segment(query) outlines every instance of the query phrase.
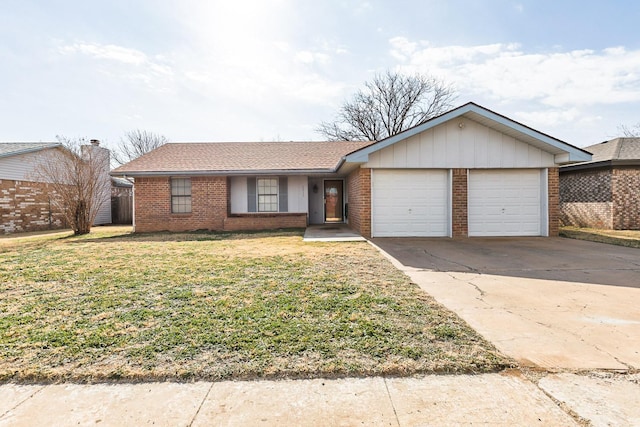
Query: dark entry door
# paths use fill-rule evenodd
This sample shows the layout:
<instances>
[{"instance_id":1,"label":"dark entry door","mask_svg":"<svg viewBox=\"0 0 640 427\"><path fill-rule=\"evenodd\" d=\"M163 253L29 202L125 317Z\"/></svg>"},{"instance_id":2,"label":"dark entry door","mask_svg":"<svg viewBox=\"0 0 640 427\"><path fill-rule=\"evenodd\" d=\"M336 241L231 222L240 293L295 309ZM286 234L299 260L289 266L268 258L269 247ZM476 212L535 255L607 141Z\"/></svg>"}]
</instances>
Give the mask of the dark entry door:
<instances>
[{"instance_id":1,"label":"dark entry door","mask_svg":"<svg viewBox=\"0 0 640 427\"><path fill-rule=\"evenodd\" d=\"M344 219L343 214L343 180L326 180L324 183L324 194L325 216L325 222L343 222Z\"/></svg>"}]
</instances>

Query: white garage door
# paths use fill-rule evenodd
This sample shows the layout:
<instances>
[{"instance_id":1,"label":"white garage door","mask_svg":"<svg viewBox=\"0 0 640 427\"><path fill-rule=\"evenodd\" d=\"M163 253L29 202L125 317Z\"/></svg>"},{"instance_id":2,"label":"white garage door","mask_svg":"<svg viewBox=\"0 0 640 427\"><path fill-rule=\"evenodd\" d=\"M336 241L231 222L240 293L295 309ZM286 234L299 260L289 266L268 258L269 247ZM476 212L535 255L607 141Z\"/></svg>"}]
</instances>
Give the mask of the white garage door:
<instances>
[{"instance_id":1,"label":"white garage door","mask_svg":"<svg viewBox=\"0 0 640 427\"><path fill-rule=\"evenodd\" d=\"M468 200L468 236L541 236L541 171L536 169L521 169L519 170L470 170L469 175Z\"/></svg>"},{"instance_id":2,"label":"white garage door","mask_svg":"<svg viewBox=\"0 0 640 427\"><path fill-rule=\"evenodd\" d=\"M372 170L372 235L376 237L445 236L449 235L448 216L449 207L448 174L446 170L377 170Z\"/></svg>"}]
</instances>

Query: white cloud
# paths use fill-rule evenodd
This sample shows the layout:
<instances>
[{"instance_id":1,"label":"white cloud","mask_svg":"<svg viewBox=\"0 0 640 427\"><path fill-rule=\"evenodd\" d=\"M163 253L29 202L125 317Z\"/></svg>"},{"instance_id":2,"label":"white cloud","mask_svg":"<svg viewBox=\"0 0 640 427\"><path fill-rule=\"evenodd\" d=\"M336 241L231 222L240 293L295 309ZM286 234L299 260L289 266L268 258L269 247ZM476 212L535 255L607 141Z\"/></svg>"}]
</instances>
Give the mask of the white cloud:
<instances>
[{"instance_id":1,"label":"white cloud","mask_svg":"<svg viewBox=\"0 0 640 427\"><path fill-rule=\"evenodd\" d=\"M128 64L140 65L148 61L147 55L137 50L109 44L110 45L103 45L91 43L78 42L70 45L64 46L59 49L61 53L66 54L81 53L99 59L104 59L111 60Z\"/></svg>"},{"instance_id":2,"label":"white cloud","mask_svg":"<svg viewBox=\"0 0 640 427\"><path fill-rule=\"evenodd\" d=\"M407 71L431 72L454 84L462 91L495 99L515 101L522 100L530 101L534 100L551 107L563 107L579 105L609 104L640 101L640 50L629 51L622 47L614 47L600 51L588 50L577 50L562 52L526 53L519 44L497 44L474 46L452 46L440 47L432 46L427 42L413 42L401 37L390 39L391 55L401 61L400 68Z\"/></svg>"},{"instance_id":3,"label":"white cloud","mask_svg":"<svg viewBox=\"0 0 640 427\"><path fill-rule=\"evenodd\" d=\"M304 50L296 53L295 58L298 62L305 64L313 64L315 63L324 65L330 63L330 57L328 54L320 52L313 52L308 50Z\"/></svg>"},{"instance_id":4,"label":"white cloud","mask_svg":"<svg viewBox=\"0 0 640 427\"><path fill-rule=\"evenodd\" d=\"M573 108L563 109L551 109L543 111L535 111L531 112L527 111L518 111L514 113L514 117L525 122L536 123L544 123L550 126L560 126L569 123L573 125L592 125L602 120L601 116L586 115L583 111L574 107Z\"/></svg>"}]
</instances>

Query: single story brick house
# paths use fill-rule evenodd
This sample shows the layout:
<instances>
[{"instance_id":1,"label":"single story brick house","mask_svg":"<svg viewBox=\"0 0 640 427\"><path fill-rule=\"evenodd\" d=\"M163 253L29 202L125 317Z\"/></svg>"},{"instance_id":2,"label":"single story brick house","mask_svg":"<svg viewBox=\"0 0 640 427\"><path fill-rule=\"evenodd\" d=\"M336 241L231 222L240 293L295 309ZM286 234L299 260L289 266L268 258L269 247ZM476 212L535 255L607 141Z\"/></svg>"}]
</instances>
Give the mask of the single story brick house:
<instances>
[{"instance_id":1,"label":"single story brick house","mask_svg":"<svg viewBox=\"0 0 640 427\"><path fill-rule=\"evenodd\" d=\"M561 167L560 178L561 222L565 225L596 228L622 230L640 230L640 138L617 138L584 148L593 154L592 160Z\"/></svg>"},{"instance_id":2,"label":"single story brick house","mask_svg":"<svg viewBox=\"0 0 640 427\"><path fill-rule=\"evenodd\" d=\"M550 236L558 233L558 169L560 165L591 160L589 153L473 103L468 103L394 136L377 142L174 143L165 145L112 171L112 175L134 178L134 226L136 232L198 230L248 230L295 227L344 221L365 237L405 236L463 237L470 236Z\"/></svg>"},{"instance_id":3,"label":"single story brick house","mask_svg":"<svg viewBox=\"0 0 640 427\"><path fill-rule=\"evenodd\" d=\"M63 228L67 227L61 212L56 209L53 200L55 196L50 184L41 179L36 172L38 165L51 160L52 151L62 149L62 144L55 142L42 143L0 143L0 234L7 234L17 232L36 231ZM105 194L105 201L95 220L96 225L111 223L111 213L110 200ZM104 180L109 180L109 156L105 156ZM109 151L101 147L86 145L92 149Z\"/></svg>"}]
</instances>

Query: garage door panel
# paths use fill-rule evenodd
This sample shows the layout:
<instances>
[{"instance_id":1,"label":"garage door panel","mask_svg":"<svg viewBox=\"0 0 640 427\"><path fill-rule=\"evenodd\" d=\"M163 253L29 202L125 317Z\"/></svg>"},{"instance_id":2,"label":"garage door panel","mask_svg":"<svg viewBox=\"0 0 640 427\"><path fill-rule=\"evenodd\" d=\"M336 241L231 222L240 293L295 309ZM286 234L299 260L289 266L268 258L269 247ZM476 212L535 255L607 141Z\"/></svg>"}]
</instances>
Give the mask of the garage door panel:
<instances>
[{"instance_id":1,"label":"garage door panel","mask_svg":"<svg viewBox=\"0 0 640 427\"><path fill-rule=\"evenodd\" d=\"M446 170L399 170L374 170L372 178L372 234L377 237L406 236L448 236L448 176Z\"/></svg>"},{"instance_id":2,"label":"garage door panel","mask_svg":"<svg viewBox=\"0 0 640 427\"><path fill-rule=\"evenodd\" d=\"M541 234L541 171L537 169L527 170L473 170L469 172L468 206L469 236L537 236Z\"/></svg>"}]
</instances>

